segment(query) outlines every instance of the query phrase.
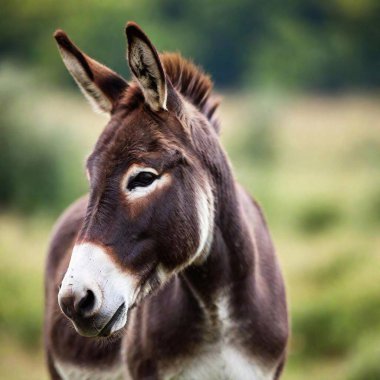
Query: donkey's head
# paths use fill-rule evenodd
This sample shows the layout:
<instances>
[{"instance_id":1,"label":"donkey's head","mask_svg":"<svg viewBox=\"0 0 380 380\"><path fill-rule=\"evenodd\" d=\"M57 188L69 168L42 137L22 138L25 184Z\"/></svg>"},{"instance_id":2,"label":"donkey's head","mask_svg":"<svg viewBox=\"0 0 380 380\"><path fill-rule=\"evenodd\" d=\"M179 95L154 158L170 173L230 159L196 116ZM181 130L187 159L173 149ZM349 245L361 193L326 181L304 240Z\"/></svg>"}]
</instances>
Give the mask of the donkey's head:
<instances>
[{"instance_id":1,"label":"donkey's head","mask_svg":"<svg viewBox=\"0 0 380 380\"><path fill-rule=\"evenodd\" d=\"M152 291L162 286L185 267L198 264L205 260L210 249L213 233L214 211L213 182L208 157L212 155L213 146L210 141L218 141L212 117L218 103L210 97L211 83L208 77L177 55L159 55L147 37L135 23L128 23L126 30L128 45L128 62L134 78L130 84L114 72L89 57L78 49L61 30L54 34L64 63L84 94L98 109L109 114L110 119L87 162L87 169L90 186L89 202L83 226L77 237L68 269L63 279L58 298L61 309L72 321L80 334L88 336L107 336L120 329L126 324L128 311Z\"/></svg>"}]
</instances>

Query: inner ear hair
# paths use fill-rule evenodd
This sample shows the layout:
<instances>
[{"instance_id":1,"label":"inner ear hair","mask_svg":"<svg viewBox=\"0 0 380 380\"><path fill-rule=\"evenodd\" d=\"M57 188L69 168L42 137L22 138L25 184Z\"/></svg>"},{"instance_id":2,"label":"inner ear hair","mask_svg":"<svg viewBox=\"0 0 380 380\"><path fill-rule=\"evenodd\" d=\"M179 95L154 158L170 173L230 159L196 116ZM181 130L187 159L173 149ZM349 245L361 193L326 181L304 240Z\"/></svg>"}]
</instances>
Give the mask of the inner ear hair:
<instances>
[{"instance_id":1,"label":"inner ear hair","mask_svg":"<svg viewBox=\"0 0 380 380\"><path fill-rule=\"evenodd\" d=\"M135 22L129 22L126 28L126 32L128 43L128 60L131 70L143 92L145 100L152 109L156 111L163 109L167 109L166 103L167 101L167 87L166 76L163 67L156 49L145 34Z\"/></svg>"},{"instance_id":2,"label":"inner ear hair","mask_svg":"<svg viewBox=\"0 0 380 380\"><path fill-rule=\"evenodd\" d=\"M61 30L57 30L54 34L61 56L66 67L76 82L83 93L95 109L98 111L110 113L122 94L128 86L127 82L123 78L113 71L85 54L71 41L65 32Z\"/></svg>"}]
</instances>

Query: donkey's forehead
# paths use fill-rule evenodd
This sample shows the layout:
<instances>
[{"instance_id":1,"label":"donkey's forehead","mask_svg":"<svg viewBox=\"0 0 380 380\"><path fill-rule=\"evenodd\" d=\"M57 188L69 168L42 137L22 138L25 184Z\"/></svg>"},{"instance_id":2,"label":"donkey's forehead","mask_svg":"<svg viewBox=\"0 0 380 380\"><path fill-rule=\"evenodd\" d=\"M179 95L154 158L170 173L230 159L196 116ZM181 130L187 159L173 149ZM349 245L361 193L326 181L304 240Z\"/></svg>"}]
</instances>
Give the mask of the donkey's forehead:
<instances>
[{"instance_id":1,"label":"donkey's forehead","mask_svg":"<svg viewBox=\"0 0 380 380\"><path fill-rule=\"evenodd\" d=\"M178 119L167 112L154 113L141 106L133 110L126 110L116 113L111 119L99 138L93 151L87 161L87 166L90 168L105 161L109 165L113 164L130 163L134 161L156 161L174 153L183 150L187 140L182 126Z\"/></svg>"}]
</instances>

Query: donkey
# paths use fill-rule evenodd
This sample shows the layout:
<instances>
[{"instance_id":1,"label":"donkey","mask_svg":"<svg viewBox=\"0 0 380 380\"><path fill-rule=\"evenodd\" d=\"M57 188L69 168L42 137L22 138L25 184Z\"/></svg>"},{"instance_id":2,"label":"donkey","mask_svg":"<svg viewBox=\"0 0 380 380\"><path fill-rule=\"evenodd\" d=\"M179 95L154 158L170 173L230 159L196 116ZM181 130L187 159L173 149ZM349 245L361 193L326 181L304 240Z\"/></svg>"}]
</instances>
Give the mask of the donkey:
<instances>
[{"instance_id":1,"label":"donkey","mask_svg":"<svg viewBox=\"0 0 380 380\"><path fill-rule=\"evenodd\" d=\"M229 162L219 140L219 122L215 112L220 102L212 92L212 81L200 69L177 54L159 54L141 28L131 21L126 28L128 46L127 59L134 79L128 83L120 76L79 50L61 29L54 35L64 63L83 93L98 110L109 114L110 118L86 163L90 193L72 205L57 222L50 245L46 266L45 345L49 373L52 379L241 379L272 380L280 377L286 358L288 323L284 284L269 233L260 208L234 179Z\"/></svg>"}]
</instances>

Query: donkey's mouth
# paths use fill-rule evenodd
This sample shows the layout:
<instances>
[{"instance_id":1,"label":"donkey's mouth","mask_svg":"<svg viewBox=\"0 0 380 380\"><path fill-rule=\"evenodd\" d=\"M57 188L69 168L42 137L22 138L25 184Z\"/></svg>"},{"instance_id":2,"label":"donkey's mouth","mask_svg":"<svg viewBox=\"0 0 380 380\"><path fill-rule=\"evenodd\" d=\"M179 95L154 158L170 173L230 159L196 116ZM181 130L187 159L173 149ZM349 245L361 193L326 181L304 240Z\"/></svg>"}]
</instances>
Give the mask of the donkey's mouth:
<instances>
[{"instance_id":1,"label":"donkey's mouth","mask_svg":"<svg viewBox=\"0 0 380 380\"><path fill-rule=\"evenodd\" d=\"M99 337L108 337L114 331L112 331L114 326L118 323L123 316L125 317L125 312L126 310L125 303L122 303L111 318L106 324L100 331L98 334ZM120 328L122 327L121 325Z\"/></svg>"}]
</instances>

